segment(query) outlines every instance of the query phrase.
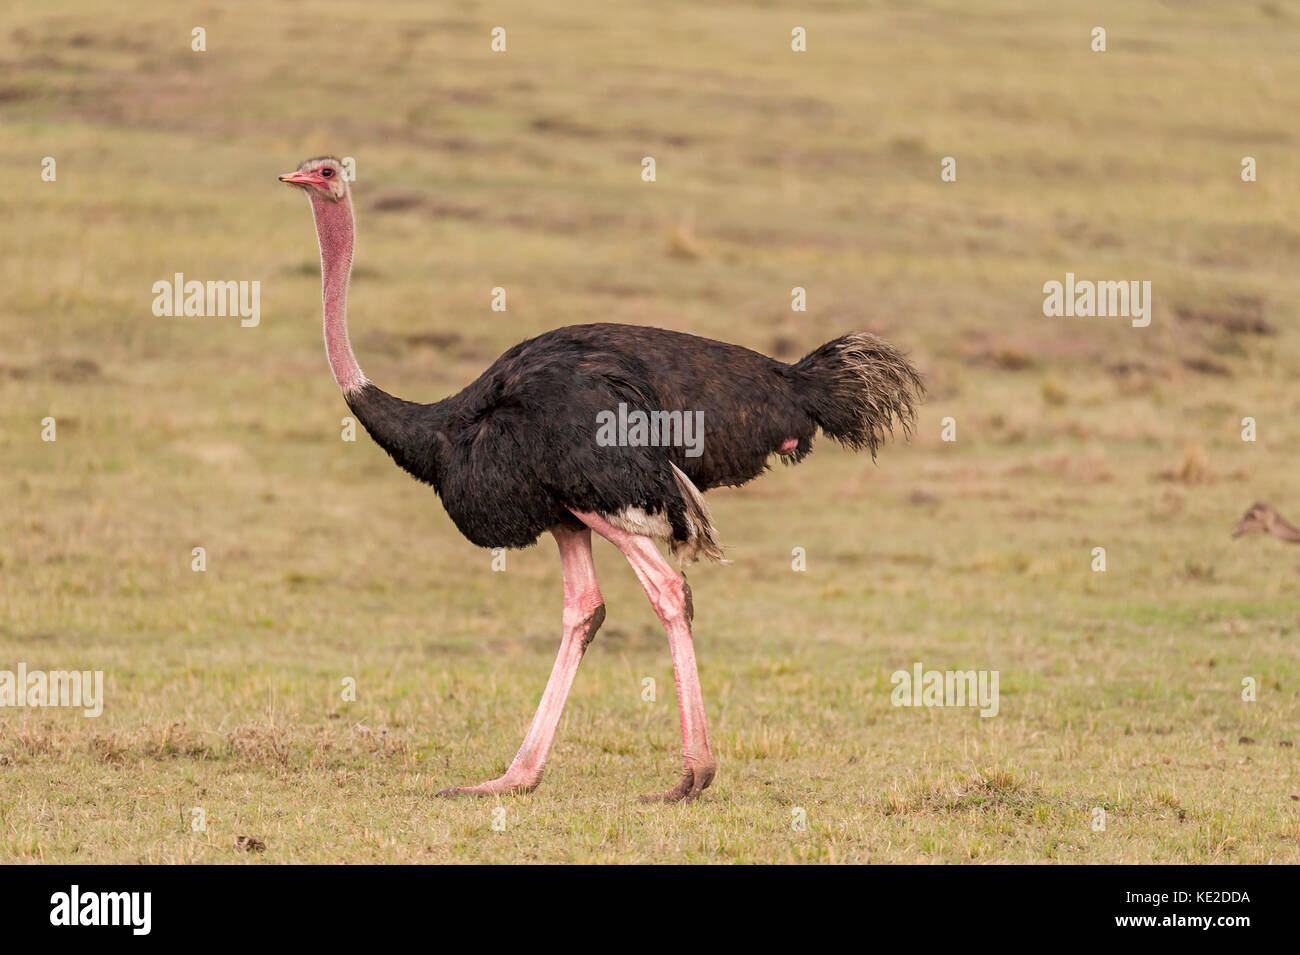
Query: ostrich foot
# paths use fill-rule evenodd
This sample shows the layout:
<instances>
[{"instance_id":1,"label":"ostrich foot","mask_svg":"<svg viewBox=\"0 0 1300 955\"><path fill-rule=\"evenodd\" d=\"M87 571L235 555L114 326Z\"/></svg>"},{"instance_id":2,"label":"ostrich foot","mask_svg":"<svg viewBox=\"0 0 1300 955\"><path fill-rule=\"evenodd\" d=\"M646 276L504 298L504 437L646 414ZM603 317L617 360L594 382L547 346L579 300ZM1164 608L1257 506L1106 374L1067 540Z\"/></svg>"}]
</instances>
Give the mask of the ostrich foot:
<instances>
[{"instance_id":1,"label":"ostrich foot","mask_svg":"<svg viewBox=\"0 0 1300 955\"><path fill-rule=\"evenodd\" d=\"M509 777L508 775L476 785L464 787L451 787L438 792L436 796L446 798L453 798L461 796L486 796L512 794L526 794L537 788L540 780L532 781L525 779Z\"/></svg>"},{"instance_id":2,"label":"ostrich foot","mask_svg":"<svg viewBox=\"0 0 1300 955\"><path fill-rule=\"evenodd\" d=\"M666 803L691 802L697 799L704 789L708 787L714 777L716 770L716 762L710 756L700 760L689 760L685 762L681 781L675 786L665 792L648 794L639 797L644 802Z\"/></svg>"}]
</instances>

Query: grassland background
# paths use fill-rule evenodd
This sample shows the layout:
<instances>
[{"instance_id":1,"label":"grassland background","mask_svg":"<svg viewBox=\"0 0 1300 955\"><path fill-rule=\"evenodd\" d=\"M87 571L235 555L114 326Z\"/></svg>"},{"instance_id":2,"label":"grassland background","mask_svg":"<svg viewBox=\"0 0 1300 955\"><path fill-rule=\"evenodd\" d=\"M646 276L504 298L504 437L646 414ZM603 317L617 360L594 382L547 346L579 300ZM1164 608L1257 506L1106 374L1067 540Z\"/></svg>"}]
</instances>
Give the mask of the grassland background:
<instances>
[{"instance_id":1,"label":"grassland background","mask_svg":"<svg viewBox=\"0 0 1300 955\"><path fill-rule=\"evenodd\" d=\"M1300 515L1294 470L1300 435L1296 298L1300 3L751 3L107 3L17 0L0 20L0 666L105 669L108 701L99 720L59 711L0 710L0 861L297 862L458 861L1297 862L1300 548L1226 532L1256 498ZM306 203L275 176L322 152L356 157L359 242L350 316L358 359L375 382L406 399L433 400L463 387L509 344L558 325L596 320L654 324L720 338L791 359L843 330L870 328L911 351L931 383L915 440L886 448L878 466L822 442L812 459L711 499L733 566L693 569L697 647L721 772L698 805L646 807L633 798L676 777L679 741L667 643L633 576L611 547L596 545L609 618L580 671L543 786L531 796L476 803L434 800L437 789L494 776L512 756L543 686L558 638L560 590L553 544L510 554L505 574L457 534L431 492L398 472L368 440L339 441L344 406L322 356L315 240ZM1001 714L893 708L889 675L914 664L1001 671ZM1154 322L1043 318L1042 284L1065 275L1153 281ZM153 317L151 283L174 274L262 282L262 323ZM238 853L239 833L266 840L265 854ZM489 51L491 27L507 28L508 54ZM940 182L941 157L958 158L958 183ZM1259 182L1240 182L1241 157L1257 157ZM488 310L492 287L508 288L508 313ZM791 27L808 29L808 53L790 52ZM1089 51L1092 27L1108 29L1108 53ZM794 285L808 288L808 312L789 310ZM642 156L657 158L658 182L640 181ZM1092 547L1107 548L1108 572L1090 571ZM57 158L57 183L40 181L43 156ZM1259 681L1258 703L1239 698L1244 676ZM58 442L40 441L44 416L58 419ZM207 29L207 53L190 51L192 27ZM207 572L190 571L192 547L207 548ZM344 676L358 680L358 702L339 699ZM1246 415L1260 423L1257 443L1239 438ZM807 549L807 572L791 572L791 548ZM640 701L645 676L660 685L656 704ZM957 442L939 440L945 416L957 420ZM206 811L207 832L190 830L191 807Z\"/></svg>"}]
</instances>

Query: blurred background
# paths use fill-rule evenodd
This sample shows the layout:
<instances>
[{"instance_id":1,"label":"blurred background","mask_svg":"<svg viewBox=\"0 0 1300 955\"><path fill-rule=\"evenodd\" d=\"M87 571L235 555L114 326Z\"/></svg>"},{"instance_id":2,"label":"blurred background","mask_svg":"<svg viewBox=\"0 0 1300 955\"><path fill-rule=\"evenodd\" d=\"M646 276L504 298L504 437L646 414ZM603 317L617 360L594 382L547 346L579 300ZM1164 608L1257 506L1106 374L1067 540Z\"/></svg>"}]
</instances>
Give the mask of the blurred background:
<instances>
[{"instance_id":1,"label":"blurred background","mask_svg":"<svg viewBox=\"0 0 1300 955\"><path fill-rule=\"evenodd\" d=\"M233 861L232 833L254 831L281 861L674 861L1296 861L1295 730L1300 548L1227 531L1256 498L1299 520L1296 294L1300 4L939 2L581 4L307 2L158 4L10 0L0 21L0 664L105 669L108 698L100 720L52 711L0 711L0 857L10 861ZM461 389L512 343L559 325L596 321L657 325L722 339L790 360L854 328L878 332L913 354L931 388L915 437L870 461L821 442L811 460L710 500L733 566L692 570L703 683L723 768L695 816L654 814L624 800L672 778L678 743L666 641L628 569L606 547L597 553L610 616L578 680L543 789L518 802L512 839L485 839L486 807L429 800L437 789L494 775L512 755L545 680L559 632L559 566L551 543L509 555L505 573L458 535L431 492L398 472L368 438L340 441L344 407L321 348L318 257L307 202L275 177L322 153L355 159L358 246L349 308L358 362L389 393L429 402ZM1001 671L1001 715L893 709L888 674L914 664ZM1152 320L1043 317L1043 283L1077 278L1152 282ZM154 317L154 281L260 281L261 321ZM1093 806L1111 811L1112 839L1088 828ZM790 832L790 806L812 806L808 832ZM185 807L206 806L209 830L192 832ZM1253 706L1239 699L1244 676L1265 688ZM639 697L647 675L661 687L654 706ZM346 676L358 679L358 702L339 699ZM807 289L807 312L791 311L793 287ZM507 311L490 310L492 288L506 288ZM957 181L940 181L943 157L956 159ZM1257 160L1257 182L1242 182L1243 157Z\"/></svg>"}]
</instances>

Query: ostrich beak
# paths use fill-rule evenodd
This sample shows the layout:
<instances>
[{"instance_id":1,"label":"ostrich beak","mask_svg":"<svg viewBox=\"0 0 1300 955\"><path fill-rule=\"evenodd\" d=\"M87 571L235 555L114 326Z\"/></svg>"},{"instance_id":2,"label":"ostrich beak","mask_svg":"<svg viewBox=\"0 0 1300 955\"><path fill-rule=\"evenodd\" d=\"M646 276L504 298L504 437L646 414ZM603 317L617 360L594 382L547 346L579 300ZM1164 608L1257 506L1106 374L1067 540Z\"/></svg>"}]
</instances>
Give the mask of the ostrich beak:
<instances>
[{"instance_id":1,"label":"ostrich beak","mask_svg":"<svg viewBox=\"0 0 1300 955\"><path fill-rule=\"evenodd\" d=\"M315 185L322 186L326 184L325 180L318 176L312 174L299 171L296 171L279 176L279 180L285 183L304 186Z\"/></svg>"}]
</instances>

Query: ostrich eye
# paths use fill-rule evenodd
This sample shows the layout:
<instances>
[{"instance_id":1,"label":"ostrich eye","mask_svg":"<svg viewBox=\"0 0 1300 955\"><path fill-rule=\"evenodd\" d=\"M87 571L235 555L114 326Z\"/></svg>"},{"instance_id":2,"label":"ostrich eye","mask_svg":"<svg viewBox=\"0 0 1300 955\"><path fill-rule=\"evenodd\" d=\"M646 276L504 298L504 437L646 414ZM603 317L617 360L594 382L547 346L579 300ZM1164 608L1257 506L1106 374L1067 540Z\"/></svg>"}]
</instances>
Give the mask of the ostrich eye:
<instances>
[{"instance_id":1,"label":"ostrich eye","mask_svg":"<svg viewBox=\"0 0 1300 955\"><path fill-rule=\"evenodd\" d=\"M322 170L322 177L329 178L333 176L333 170L330 168L326 168Z\"/></svg>"}]
</instances>

